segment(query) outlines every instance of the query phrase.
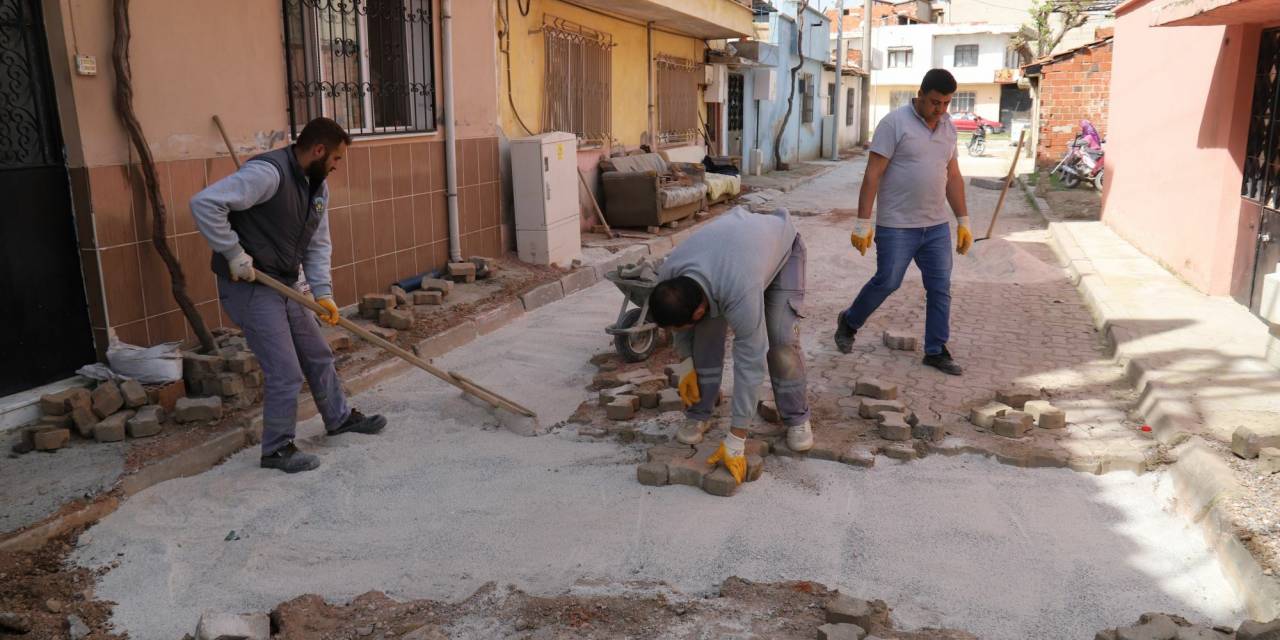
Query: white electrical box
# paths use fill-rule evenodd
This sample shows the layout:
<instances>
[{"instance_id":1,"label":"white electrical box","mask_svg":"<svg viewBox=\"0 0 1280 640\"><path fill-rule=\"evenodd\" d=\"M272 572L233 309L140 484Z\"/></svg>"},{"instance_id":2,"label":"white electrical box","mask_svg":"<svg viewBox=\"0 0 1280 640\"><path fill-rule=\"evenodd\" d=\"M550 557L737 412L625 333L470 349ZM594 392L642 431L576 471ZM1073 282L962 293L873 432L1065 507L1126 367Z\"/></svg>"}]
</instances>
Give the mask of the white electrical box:
<instances>
[{"instance_id":1,"label":"white electrical box","mask_svg":"<svg viewBox=\"0 0 1280 640\"><path fill-rule=\"evenodd\" d=\"M774 100L776 91L776 77L772 69L756 69L753 73L753 98L756 100Z\"/></svg>"},{"instance_id":2,"label":"white electrical box","mask_svg":"<svg viewBox=\"0 0 1280 640\"><path fill-rule=\"evenodd\" d=\"M521 260L536 264L556 264L566 267L581 254L577 165L577 138L573 133L549 132L535 136L513 139L510 144L518 254Z\"/></svg>"},{"instance_id":3,"label":"white electrical box","mask_svg":"<svg viewBox=\"0 0 1280 640\"><path fill-rule=\"evenodd\" d=\"M705 65L707 77L707 88L705 91L705 102L719 103L723 103L727 102L728 82L728 68L724 65L716 65Z\"/></svg>"}]
</instances>

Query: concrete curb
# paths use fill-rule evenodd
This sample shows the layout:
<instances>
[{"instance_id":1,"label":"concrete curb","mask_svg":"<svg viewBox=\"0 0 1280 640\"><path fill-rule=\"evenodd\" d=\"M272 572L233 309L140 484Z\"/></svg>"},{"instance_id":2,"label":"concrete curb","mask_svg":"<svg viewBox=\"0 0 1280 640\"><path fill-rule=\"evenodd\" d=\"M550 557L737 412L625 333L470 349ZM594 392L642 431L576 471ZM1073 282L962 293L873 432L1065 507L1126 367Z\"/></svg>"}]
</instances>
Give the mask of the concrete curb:
<instances>
[{"instance_id":1,"label":"concrete curb","mask_svg":"<svg viewBox=\"0 0 1280 640\"><path fill-rule=\"evenodd\" d=\"M1240 490L1228 465L1213 452L1199 443L1191 442L1170 469L1175 495L1175 510L1199 526L1206 541L1222 565L1227 578L1242 596L1250 616L1261 621L1280 617L1280 578L1265 576L1257 560L1235 534L1228 515L1221 508L1221 501ZM1097 327L1104 334L1112 359L1124 368L1126 376L1140 396L1138 407L1159 442L1173 447L1191 438L1200 419L1187 395L1165 386L1158 378L1158 367L1127 347L1139 338L1115 313L1107 302L1111 293L1066 223L1049 222L1050 245L1084 299ZM1043 216L1049 212L1047 203L1036 202ZM1020 179L1025 192L1030 193L1026 184Z\"/></svg>"},{"instance_id":2,"label":"concrete curb","mask_svg":"<svg viewBox=\"0 0 1280 640\"><path fill-rule=\"evenodd\" d=\"M1241 595L1249 617L1258 620L1269 620L1280 617L1280 579L1266 576L1250 551L1234 534L1228 517L1221 507L1222 501L1241 491L1230 468L1213 452L1199 443L1190 443L1171 467L1170 472L1176 497L1175 510L1199 526L1206 542L1217 556L1227 578Z\"/></svg>"}]
</instances>

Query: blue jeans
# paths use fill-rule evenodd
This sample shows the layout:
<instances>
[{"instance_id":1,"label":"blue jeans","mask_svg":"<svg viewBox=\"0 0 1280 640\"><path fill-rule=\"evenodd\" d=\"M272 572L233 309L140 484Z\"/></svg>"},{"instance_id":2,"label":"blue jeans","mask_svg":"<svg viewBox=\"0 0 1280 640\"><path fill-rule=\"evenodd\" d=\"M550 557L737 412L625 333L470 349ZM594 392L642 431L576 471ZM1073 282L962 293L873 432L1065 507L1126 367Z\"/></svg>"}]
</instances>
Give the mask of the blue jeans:
<instances>
[{"instance_id":1,"label":"blue jeans","mask_svg":"<svg viewBox=\"0 0 1280 640\"><path fill-rule=\"evenodd\" d=\"M949 339L950 284L953 259L950 225L945 223L925 228L892 228L877 226L875 232L877 272L856 297L849 308L841 313L841 319L850 329L858 330L889 296L899 288L910 262L914 259L921 272L927 301L925 340L925 354L932 355L940 354Z\"/></svg>"}]
</instances>

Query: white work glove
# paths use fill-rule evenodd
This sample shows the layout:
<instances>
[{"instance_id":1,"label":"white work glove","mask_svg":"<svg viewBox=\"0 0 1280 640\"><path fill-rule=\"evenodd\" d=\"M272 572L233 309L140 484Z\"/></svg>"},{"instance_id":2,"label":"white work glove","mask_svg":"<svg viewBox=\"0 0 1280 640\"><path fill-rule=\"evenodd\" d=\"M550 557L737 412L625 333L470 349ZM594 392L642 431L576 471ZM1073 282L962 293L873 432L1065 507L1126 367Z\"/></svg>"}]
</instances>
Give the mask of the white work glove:
<instances>
[{"instance_id":1,"label":"white work glove","mask_svg":"<svg viewBox=\"0 0 1280 640\"><path fill-rule=\"evenodd\" d=\"M256 274L253 265L253 260L245 251L234 258L228 260L231 277L233 281L238 281L253 282L256 278Z\"/></svg>"}]
</instances>

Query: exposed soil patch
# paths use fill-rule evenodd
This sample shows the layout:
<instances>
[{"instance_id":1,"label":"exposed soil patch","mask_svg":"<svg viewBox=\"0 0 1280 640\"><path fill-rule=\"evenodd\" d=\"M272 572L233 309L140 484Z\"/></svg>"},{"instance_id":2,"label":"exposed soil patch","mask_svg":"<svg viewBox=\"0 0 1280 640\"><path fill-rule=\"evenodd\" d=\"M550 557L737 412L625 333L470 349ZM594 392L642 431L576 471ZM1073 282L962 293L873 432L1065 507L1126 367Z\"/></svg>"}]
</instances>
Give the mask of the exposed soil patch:
<instances>
[{"instance_id":1,"label":"exposed soil patch","mask_svg":"<svg viewBox=\"0 0 1280 640\"><path fill-rule=\"evenodd\" d=\"M96 577L92 571L74 565L66 560L80 531L75 531L61 537L32 552L0 552L0 616L11 615L30 630L24 635L7 635L5 629L0 628L0 636L29 638L35 640L68 638L68 619L75 615L92 633L86 637L95 639L124 638L128 636L111 633L109 622L114 603L96 600L93 589Z\"/></svg>"}]
</instances>

